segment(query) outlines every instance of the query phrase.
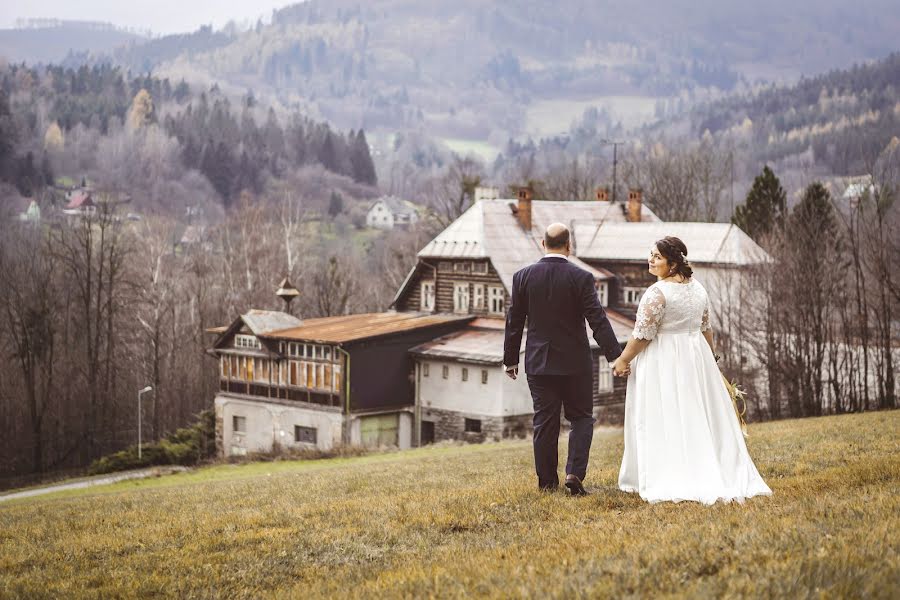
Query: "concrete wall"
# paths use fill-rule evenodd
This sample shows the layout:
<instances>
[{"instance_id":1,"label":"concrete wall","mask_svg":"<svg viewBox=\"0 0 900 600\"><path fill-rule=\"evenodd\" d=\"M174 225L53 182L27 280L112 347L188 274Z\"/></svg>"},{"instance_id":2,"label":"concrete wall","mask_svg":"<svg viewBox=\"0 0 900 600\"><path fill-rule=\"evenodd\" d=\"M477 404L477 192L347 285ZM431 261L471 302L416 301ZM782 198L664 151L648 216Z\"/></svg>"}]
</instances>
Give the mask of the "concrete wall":
<instances>
[{"instance_id":1,"label":"concrete wall","mask_svg":"<svg viewBox=\"0 0 900 600\"><path fill-rule=\"evenodd\" d=\"M422 368L428 363L429 374L426 378L423 373L420 379L419 399L422 407L454 411L488 417L501 417L525 414L533 413L532 401L524 373L520 372L520 377L514 381L508 378L499 365L484 365L460 363L452 361L428 360L419 359ZM486 384L482 384L482 370L488 370L488 380ZM462 368L468 368L468 381L462 381ZM448 378L444 379L441 373L445 365L448 369Z\"/></svg>"},{"instance_id":2,"label":"concrete wall","mask_svg":"<svg viewBox=\"0 0 900 600\"><path fill-rule=\"evenodd\" d=\"M221 457L258 451L270 451L276 441L282 447L310 448L311 444L294 442L294 426L311 427L317 430L317 449L328 450L341 442L342 415L338 410L325 407L309 407L246 399L220 393L214 398L217 421L217 441ZM246 431L242 433L233 431L233 416L240 416L246 419Z\"/></svg>"},{"instance_id":3,"label":"concrete wall","mask_svg":"<svg viewBox=\"0 0 900 600\"><path fill-rule=\"evenodd\" d=\"M390 414L398 414L399 418L398 429L398 438L397 447L400 449L410 449L413 445L414 414L410 410L397 413L379 413L371 415L356 415L351 417L350 434L350 444L356 446L362 446L362 420L369 416L374 416Z\"/></svg>"}]
</instances>

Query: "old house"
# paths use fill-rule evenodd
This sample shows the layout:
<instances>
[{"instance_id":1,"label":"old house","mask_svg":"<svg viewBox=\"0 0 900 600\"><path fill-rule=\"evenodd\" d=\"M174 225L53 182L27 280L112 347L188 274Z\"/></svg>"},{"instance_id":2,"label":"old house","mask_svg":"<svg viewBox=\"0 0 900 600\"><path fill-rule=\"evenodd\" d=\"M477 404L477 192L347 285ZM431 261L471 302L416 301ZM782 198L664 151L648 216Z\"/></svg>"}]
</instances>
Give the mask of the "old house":
<instances>
[{"instance_id":1,"label":"old house","mask_svg":"<svg viewBox=\"0 0 900 600\"><path fill-rule=\"evenodd\" d=\"M216 400L221 449L227 454L268 449L274 445L330 447L338 443L408 447L448 439L478 441L523 435L530 431L532 404L525 377L512 381L503 373L502 358L505 318L514 272L542 257L540 241L547 226L556 221L567 223L572 233L572 262L593 275L598 294L620 342L625 344L633 328L634 311L644 290L654 281L645 264L653 241L670 234L685 239L698 277L724 305L747 298L736 273L769 258L749 237L732 224L662 223L642 201L641 190L630 190L627 204L613 203L603 188L591 202L535 201L524 188L515 200L489 198L478 201L425 246L393 299L391 312L298 321L286 314L252 311L222 330L212 352L221 359L221 388ZM625 380L613 378L610 367L592 341L595 417L602 423L621 423L624 413Z\"/></svg>"},{"instance_id":2,"label":"old house","mask_svg":"<svg viewBox=\"0 0 900 600\"><path fill-rule=\"evenodd\" d=\"M407 228L418 221L418 215L415 206L411 203L392 196L384 196L375 201L369 210L366 217L366 223L368 227L388 230L396 228Z\"/></svg>"},{"instance_id":3,"label":"old house","mask_svg":"<svg viewBox=\"0 0 900 600\"><path fill-rule=\"evenodd\" d=\"M409 447L413 443L414 367L408 354L410 348L463 327L472 317L407 313L376 313L302 320L282 312L253 310L239 317L229 326L210 330L218 335L209 353L218 358L220 386L215 399L218 447L222 455L236 455L282 447L316 448L327 450L338 444Z\"/></svg>"}]
</instances>

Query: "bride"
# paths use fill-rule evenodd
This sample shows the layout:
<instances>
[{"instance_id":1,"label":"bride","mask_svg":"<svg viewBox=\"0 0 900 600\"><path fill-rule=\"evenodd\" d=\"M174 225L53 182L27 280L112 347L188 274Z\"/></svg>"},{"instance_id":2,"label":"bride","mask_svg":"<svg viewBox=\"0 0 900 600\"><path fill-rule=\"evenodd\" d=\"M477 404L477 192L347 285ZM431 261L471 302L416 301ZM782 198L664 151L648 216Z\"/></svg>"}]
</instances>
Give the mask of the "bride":
<instances>
[{"instance_id":1,"label":"bride","mask_svg":"<svg viewBox=\"0 0 900 600\"><path fill-rule=\"evenodd\" d=\"M634 331L623 353L613 366L615 374L628 374L625 417L625 447L619 477L619 488L627 492L637 492L645 500L651 502L691 500L707 504L772 494L749 456L731 400L717 365L709 319L708 294L701 284L693 279L685 244L678 238L666 237L656 243L650 252L649 271L659 278L645 293L640 302Z\"/></svg>"}]
</instances>

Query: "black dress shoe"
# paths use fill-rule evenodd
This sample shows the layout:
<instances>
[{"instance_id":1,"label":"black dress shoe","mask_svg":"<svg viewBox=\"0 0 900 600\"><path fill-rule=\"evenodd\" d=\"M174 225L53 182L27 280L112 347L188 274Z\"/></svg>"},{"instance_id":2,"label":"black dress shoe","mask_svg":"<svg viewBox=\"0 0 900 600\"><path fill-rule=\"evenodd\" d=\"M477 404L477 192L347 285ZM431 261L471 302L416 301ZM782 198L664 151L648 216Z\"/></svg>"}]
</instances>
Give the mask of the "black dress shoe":
<instances>
[{"instance_id":1,"label":"black dress shoe","mask_svg":"<svg viewBox=\"0 0 900 600\"><path fill-rule=\"evenodd\" d=\"M571 496L585 496L589 494L578 477L573 474L566 475L565 486L569 489Z\"/></svg>"}]
</instances>

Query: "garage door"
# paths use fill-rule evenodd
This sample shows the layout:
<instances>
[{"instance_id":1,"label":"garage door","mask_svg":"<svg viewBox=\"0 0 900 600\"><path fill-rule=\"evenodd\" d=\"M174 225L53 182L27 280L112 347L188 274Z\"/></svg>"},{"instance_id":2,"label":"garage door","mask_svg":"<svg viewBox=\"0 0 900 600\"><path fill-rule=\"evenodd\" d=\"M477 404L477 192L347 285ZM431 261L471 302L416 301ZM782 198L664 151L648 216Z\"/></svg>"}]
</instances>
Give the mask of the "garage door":
<instances>
[{"instance_id":1,"label":"garage door","mask_svg":"<svg viewBox=\"0 0 900 600\"><path fill-rule=\"evenodd\" d=\"M361 417L361 439L362 445L368 447L391 446L398 446L399 420L399 415L395 413L396 414Z\"/></svg>"}]
</instances>

